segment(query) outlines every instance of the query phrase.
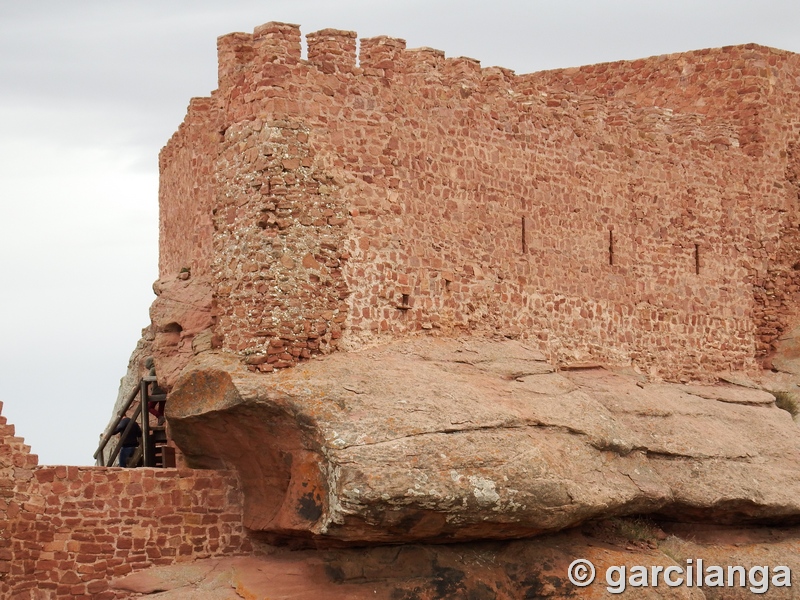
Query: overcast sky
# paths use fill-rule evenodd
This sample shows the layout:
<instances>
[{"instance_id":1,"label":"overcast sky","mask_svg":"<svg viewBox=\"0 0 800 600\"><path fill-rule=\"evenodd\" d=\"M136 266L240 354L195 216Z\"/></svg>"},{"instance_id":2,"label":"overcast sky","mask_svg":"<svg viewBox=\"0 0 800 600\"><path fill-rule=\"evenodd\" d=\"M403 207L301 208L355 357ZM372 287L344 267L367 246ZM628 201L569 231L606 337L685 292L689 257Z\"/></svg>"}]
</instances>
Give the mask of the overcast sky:
<instances>
[{"instance_id":1,"label":"overcast sky","mask_svg":"<svg viewBox=\"0 0 800 600\"><path fill-rule=\"evenodd\" d=\"M0 244L2 335L0 339L0 395L4 414L40 457L40 464L91 464L98 436L107 422L131 351L147 323L153 283L157 276L157 153L180 123L190 97L207 95L216 85L216 37L232 31L252 31L255 26L273 20L300 24L304 34L328 27L356 30L361 38L384 34L407 39L408 47L429 46L444 50L448 56L470 56L486 66L498 65L524 72L752 42L800 52L800 2L796 0L491 0L412 0L393 2L374 0L148 1L0 0L0 206L2 210Z\"/></svg>"}]
</instances>

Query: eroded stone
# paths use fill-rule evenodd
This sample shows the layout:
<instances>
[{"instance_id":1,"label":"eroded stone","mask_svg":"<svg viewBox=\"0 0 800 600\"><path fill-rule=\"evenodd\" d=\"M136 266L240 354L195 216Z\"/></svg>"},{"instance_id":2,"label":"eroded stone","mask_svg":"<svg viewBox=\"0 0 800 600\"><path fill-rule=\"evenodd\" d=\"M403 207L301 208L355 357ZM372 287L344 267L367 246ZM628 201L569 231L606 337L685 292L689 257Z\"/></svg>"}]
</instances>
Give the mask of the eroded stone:
<instances>
[{"instance_id":1,"label":"eroded stone","mask_svg":"<svg viewBox=\"0 0 800 600\"><path fill-rule=\"evenodd\" d=\"M418 339L350 353L340 353L268 375L249 373L234 356L210 352L196 357L174 387L167 410L174 438L194 466L237 468L241 476L245 498L245 525L278 537L291 536L334 542L449 541L530 536L563 529L589 519L612 514L654 513L722 522L737 520L793 521L800 513L800 486L797 482L800 447L797 430L788 413L762 401L762 393L744 388L699 396L696 388L665 384L644 385L636 378L602 369L507 377L522 365L539 365L541 358L517 342L483 342L477 347L467 341Z\"/></svg>"}]
</instances>

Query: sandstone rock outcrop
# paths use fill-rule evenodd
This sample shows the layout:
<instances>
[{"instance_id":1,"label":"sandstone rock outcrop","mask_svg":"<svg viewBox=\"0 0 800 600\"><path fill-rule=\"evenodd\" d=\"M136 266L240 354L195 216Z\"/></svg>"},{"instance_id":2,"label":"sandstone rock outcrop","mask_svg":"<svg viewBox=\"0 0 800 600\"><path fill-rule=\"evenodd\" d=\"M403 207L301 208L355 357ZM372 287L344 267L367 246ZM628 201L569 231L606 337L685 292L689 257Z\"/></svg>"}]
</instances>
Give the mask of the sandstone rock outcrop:
<instances>
[{"instance_id":1,"label":"sandstone rock outcrop","mask_svg":"<svg viewBox=\"0 0 800 600\"><path fill-rule=\"evenodd\" d=\"M727 566L784 565L800 573L800 531L796 529L754 529L700 526L689 531L678 526L665 526L665 531L641 521L612 520L579 530L531 540L495 543L476 543L317 551L276 551L268 556L209 560L187 565L159 568L121 578L112 584L115 588L157 600L237 600L243 598L271 598L284 600L331 599L427 600L454 599L477 600L518 600L523 598L572 599L610 598L605 570L613 566L625 566L627 575L635 565L688 567L687 560L722 567L727 572ZM668 587L662 577L659 586L633 587L628 584L622 598L690 600L743 600L755 597L745 576L744 586L735 586ZM577 557L587 558L596 566L595 582L586 588L575 588L566 577L568 566ZM793 587L776 587L768 580L766 586L753 585L754 589L769 588L766 598L797 598Z\"/></svg>"},{"instance_id":2,"label":"sandstone rock outcrop","mask_svg":"<svg viewBox=\"0 0 800 600\"><path fill-rule=\"evenodd\" d=\"M772 394L731 384L709 386L647 383L640 376L597 368L557 371L538 353L515 341L417 339L331 356L268 375L249 372L237 358L214 352L198 356L176 383L167 408L173 435L192 466L235 468L240 473L245 497L245 525L278 537L299 536L325 543L444 541L521 537L556 531L595 518L629 514L655 513L683 519L723 522L794 521L800 517L800 435L788 412L776 408Z\"/></svg>"},{"instance_id":3,"label":"sandstone rock outcrop","mask_svg":"<svg viewBox=\"0 0 800 600\"><path fill-rule=\"evenodd\" d=\"M213 303L211 286L206 277L192 277L189 272L185 271L186 278L175 278L161 279L155 282L153 287L157 297L151 306L150 313L153 332L152 352L158 366L157 372L159 383L163 388L168 389L174 384L176 378L194 355L212 347L212 334L210 330L215 321L212 312Z\"/></svg>"}]
</instances>

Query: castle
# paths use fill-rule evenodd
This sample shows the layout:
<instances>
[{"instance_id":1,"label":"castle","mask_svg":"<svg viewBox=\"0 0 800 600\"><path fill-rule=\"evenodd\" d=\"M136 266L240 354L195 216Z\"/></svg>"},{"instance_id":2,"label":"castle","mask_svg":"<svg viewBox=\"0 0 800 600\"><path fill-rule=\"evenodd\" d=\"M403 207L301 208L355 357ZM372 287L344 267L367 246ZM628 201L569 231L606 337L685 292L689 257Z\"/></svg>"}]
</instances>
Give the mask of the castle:
<instances>
[{"instance_id":1,"label":"castle","mask_svg":"<svg viewBox=\"0 0 800 600\"><path fill-rule=\"evenodd\" d=\"M534 342L554 362L594 361L634 367L670 380L768 365L781 335L795 326L797 289L798 59L791 53L750 45L518 76L511 72L427 48L406 51L402 40L383 37L361 40L358 60L353 32L326 30L308 35L308 61L302 60L298 27L271 22L247 34L233 34L219 38L219 88L208 98L192 100L185 121L162 152L160 278L170 281L184 268L208 280L215 303L213 332L222 350L241 353L263 368L290 366L311 355L411 334L505 336Z\"/></svg>"},{"instance_id":2,"label":"castle","mask_svg":"<svg viewBox=\"0 0 800 600\"><path fill-rule=\"evenodd\" d=\"M302 59L299 27L270 22L251 33L219 37L219 87L207 98L192 98L185 120L160 154L160 262L152 324L140 355L153 354L163 388L174 390L191 361L216 352L240 361L244 372L268 381L336 351L356 351L406 340L462 338L520 344L530 353L520 360L560 368L597 365L625 368L656 381L716 381L721 375L768 370L798 323L800 152L800 59L794 54L752 44L524 75L427 48L406 50L404 40L386 37L357 40L353 31L325 30L307 35L307 60ZM220 470L41 467L10 425L3 423L0 441L0 594L10 598L126 598L107 584L111 578L151 566L207 557L253 552L250 530L271 523L243 498L239 488L260 489L246 474ZM178 442L190 458L201 456L183 422L196 414L186 382L174 399ZM281 476L300 486L297 470L310 468L293 449L295 461ZM326 510L299 497L310 523ZM435 539L447 527L438 525L407 539ZM232 401L230 395L209 401L208 410L222 410ZM487 499L503 493L478 478ZM230 467L224 458L193 466ZM313 474L314 486L334 485ZM140 375L141 361L133 360L134 379ZM304 437L297 447L311 453Z\"/></svg>"}]
</instances>

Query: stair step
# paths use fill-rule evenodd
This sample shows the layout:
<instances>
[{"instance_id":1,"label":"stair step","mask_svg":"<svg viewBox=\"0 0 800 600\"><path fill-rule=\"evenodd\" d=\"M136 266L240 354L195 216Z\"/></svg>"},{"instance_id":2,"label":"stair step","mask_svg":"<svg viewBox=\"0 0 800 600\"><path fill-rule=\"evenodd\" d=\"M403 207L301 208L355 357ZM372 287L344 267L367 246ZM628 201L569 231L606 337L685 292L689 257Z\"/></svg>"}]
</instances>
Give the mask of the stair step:
<instances>
[{"instance_id":1,"label":"stair step","mask_svg":"<svg viewBox=\"0 0 800 600\"><path fill-rule=\"evenodd\" d=\"M176 468L176 461L175 448L168 446L164 446L162 450L162 467L167 468Z\"/></svg>"}]
</instances>

